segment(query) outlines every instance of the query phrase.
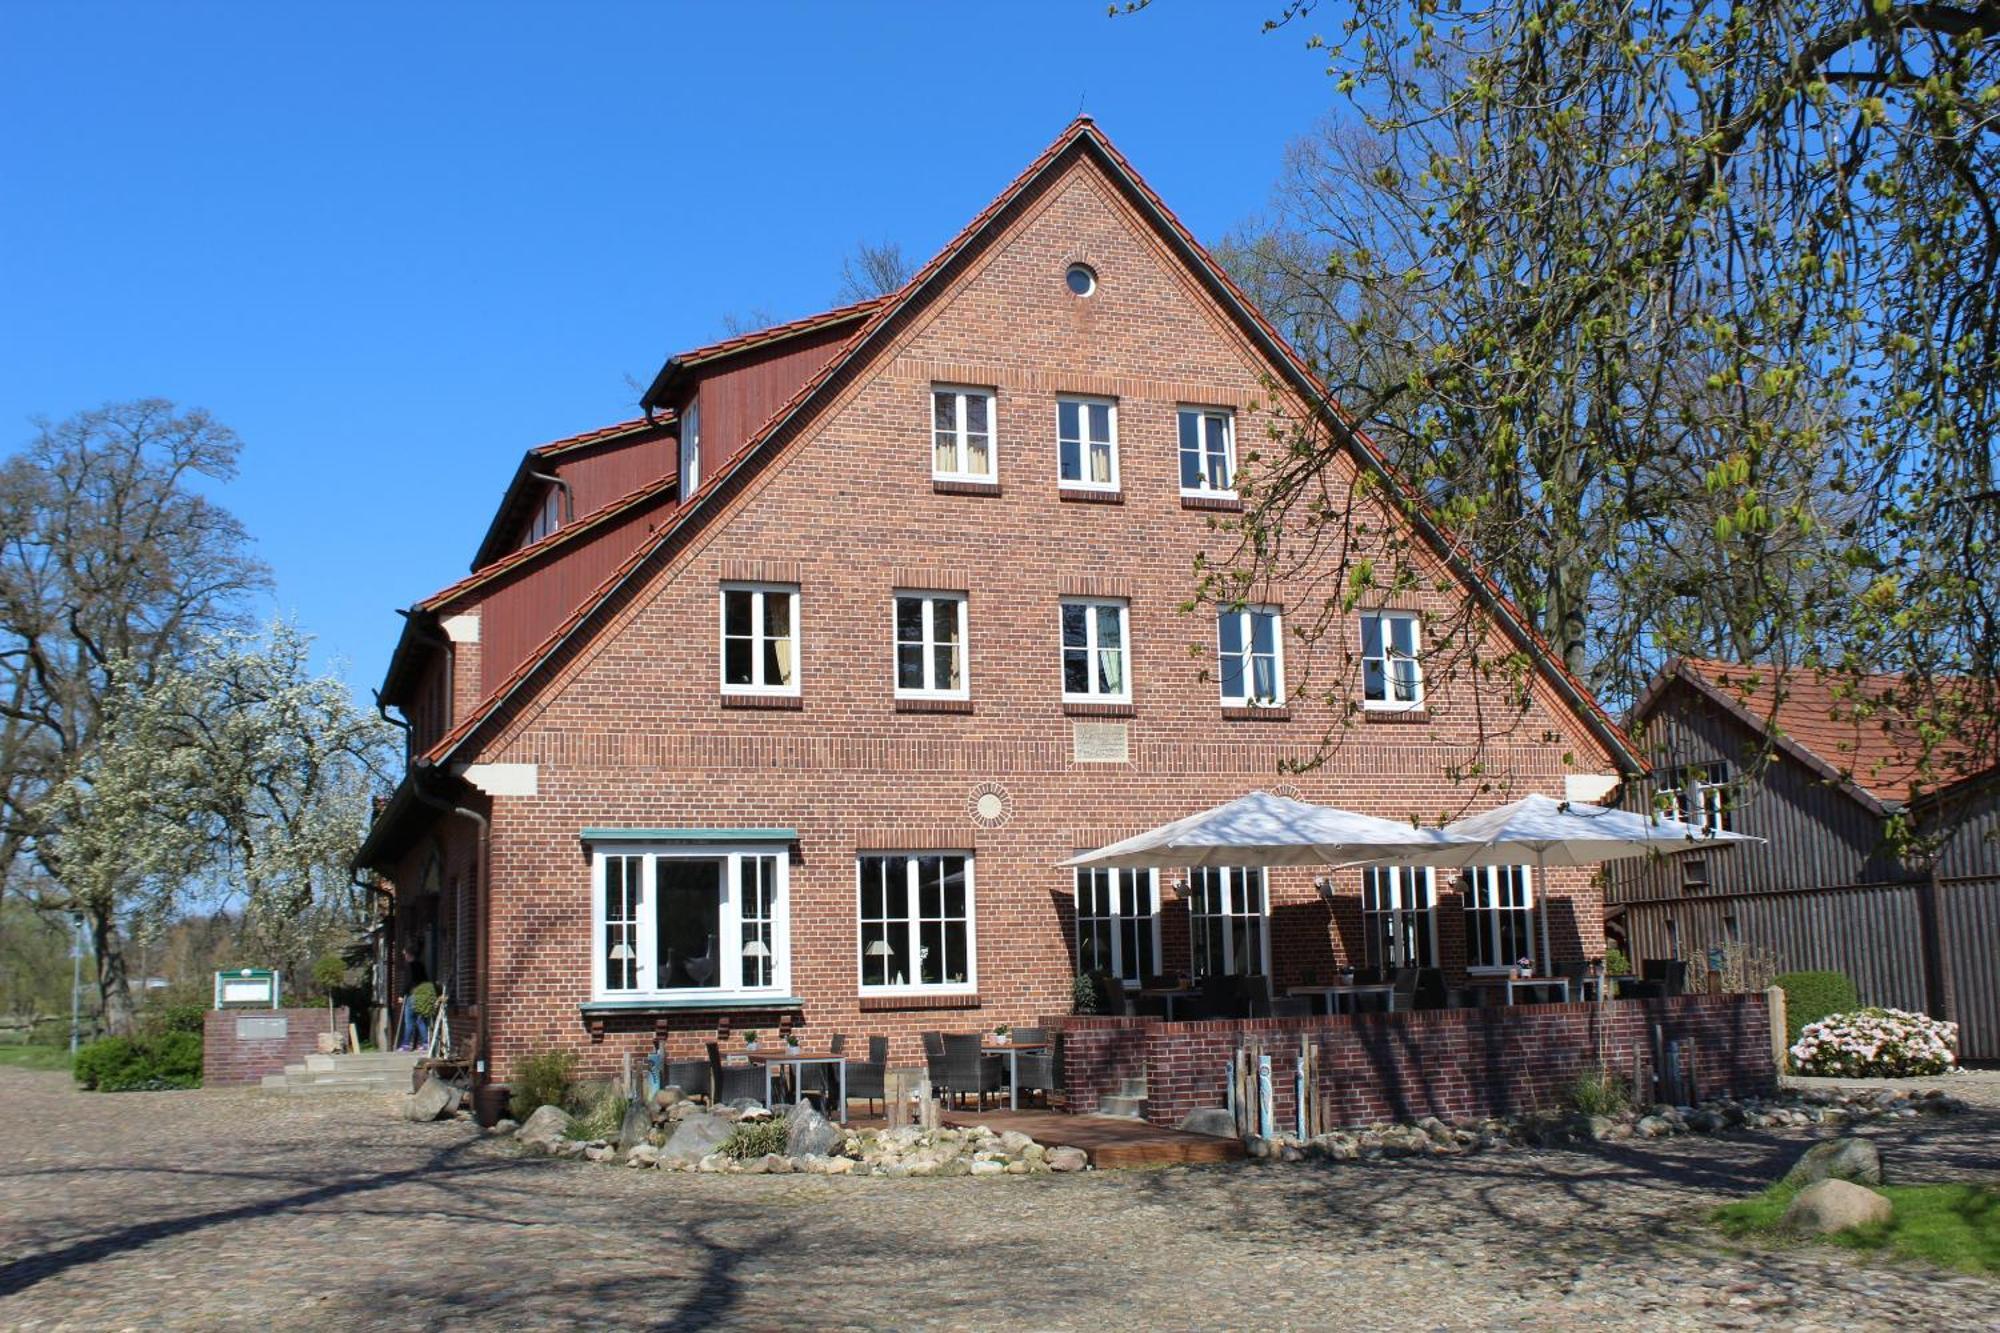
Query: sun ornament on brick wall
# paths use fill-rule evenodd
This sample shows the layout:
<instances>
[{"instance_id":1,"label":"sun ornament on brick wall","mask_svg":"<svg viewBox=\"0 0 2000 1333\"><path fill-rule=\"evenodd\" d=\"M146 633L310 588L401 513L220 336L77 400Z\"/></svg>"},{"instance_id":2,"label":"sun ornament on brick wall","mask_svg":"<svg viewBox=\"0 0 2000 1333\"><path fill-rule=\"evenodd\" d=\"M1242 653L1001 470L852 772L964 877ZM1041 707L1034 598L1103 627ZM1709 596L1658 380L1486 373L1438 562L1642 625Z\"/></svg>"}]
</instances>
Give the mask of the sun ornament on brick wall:
<instances>
[{"instance_id":1,"label":"sun ornament on brick wall","mask_svg":"<svg viewBox=\"0 0 2000 1333\"><path fill-rule=\"evenodd\" d=\"M1273 795L1286 799L1298 801L1304 800L1304 794L1299 787L1291 783L1280 783L1273 786L1270 790Z\"/></svg>"},{"instance_id":2,"label":"sun ornament on brick wall","mask_svg":"<svg viewBox=\"0 0 2000 1333\"><path fill-rule=\"evenodd\" d=\"M1004 786L990 782L977 785L969 794L966 805L967 816L975 824L984 828L1000 828L1010 820L1013 812L1010 794Z\"/></svg>"}]
</instances>

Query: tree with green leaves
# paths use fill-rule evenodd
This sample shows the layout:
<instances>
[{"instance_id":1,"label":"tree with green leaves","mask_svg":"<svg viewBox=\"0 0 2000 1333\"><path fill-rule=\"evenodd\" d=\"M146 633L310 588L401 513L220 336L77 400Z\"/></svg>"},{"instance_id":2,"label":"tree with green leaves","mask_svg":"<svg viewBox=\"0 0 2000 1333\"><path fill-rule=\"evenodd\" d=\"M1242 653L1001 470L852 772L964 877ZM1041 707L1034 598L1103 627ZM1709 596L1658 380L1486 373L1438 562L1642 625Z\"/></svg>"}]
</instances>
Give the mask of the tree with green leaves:
<instances>
[{"instance_id":1,"label":"tree with green leaves","mask_svg":"<svg viewBox=\"0 0 2000 1333\"><path fill-rule=\"evenodd\" d=\"M1347 110L1348 138L1295 161L1288 189L1312 198L1318 233L1261 248L1310 280L1308 325L1344 420L1380 436L1412 489L1366 497L1389 510L1427 506L1479 557L1570 665L1613 699L1628 696L1665 654L1689 649L1850 676L1856 705L1920 736L1933 780L1996 755L2000 493L1994 474L2000 391L2000 3L1899 3L1894 0L1528 0L1359 0L1336 8L1292 0L1267 25L1305 34ZM1352 535L1352 506L1327 501L1343 418L1328 412L1257 448L1237 561L1206 590L1227 599L1288 556L1312 549L1342 598L1385 581L1381 553ZM1860 682L1885 670L1903 681L1886 696ZM1469 635L1427 635L1440 652L1463 652Z\"/></svg>"}]
</instances>

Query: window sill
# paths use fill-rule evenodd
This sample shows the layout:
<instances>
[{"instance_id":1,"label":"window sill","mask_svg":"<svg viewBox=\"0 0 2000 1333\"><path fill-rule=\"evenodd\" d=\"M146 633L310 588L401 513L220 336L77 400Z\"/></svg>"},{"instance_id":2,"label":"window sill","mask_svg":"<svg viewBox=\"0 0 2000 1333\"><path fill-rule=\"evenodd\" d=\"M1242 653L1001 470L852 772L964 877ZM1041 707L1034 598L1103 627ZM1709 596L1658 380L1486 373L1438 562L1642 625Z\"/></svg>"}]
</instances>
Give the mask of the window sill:
<instances>
[{"instance_id":1,"label":"window sill","mask_svg":"<svg viewBox=\"0 0 2000 1333\"><path fill-rule=\"evenodd\" d=\"M898 697L893 700L894 711L900 713L925 714L971 714L974 710L972 701L968 699Z\"/></svg>"},{"instance_id":2,"label":"window sill","mask_svg":"<svg viewBox=\"0 0 2000 1333\"><path fill-rule=\"evenodd\" d=\"M1065 716L1086 717L1127 718L1135 716L1135 706L1129 702L1098 702L1065 700L1061 707Z\"/></svg>"},{"instance_id":3,"label":"window sill","mask_svg":"<svg viewBox=\"0 0 2000 1333\"><path fill-rule=\"evenodd\" d=\"M741 694L724 692L718 697L722 708L737 709L755 709L789 711L802 710L802 696L797 694L784 695L766 694Z\"/></svg>"},{"instance_id":4,"label":"window sill","mask_svg":"<svg viewBox=\"0 0 2000 1333\"><path fill-rule=\"evenodd\" d=\"M795 995L775 994L762 996L737 994L728 996L677 997L586 1001L578 1007L585 1017L597 1017L606 1015L695 1012L795 1010L803 1008L803 1000Z\"/></svg>"},{"instance_id":5,"label":"window sill","mask_svg":"<svg viewBox=\"0 0 2000 1333\"><path fill-rule=\"evenodd\" d=\"M1431 719L1430 713L1419 704L1406 708L1363 708L1361 715L1364 722L1370 724L1408 724L1412 725L1428 723Z\"/></svg>"},{"instance_id":6,"label":"window sill","mask_svg":"<svg viewBox=\"0 0 2000 1333\"><path fill-rule=\"evenodd\" d=\"M1058 499L1063 502L1086 504L1115 505L1122 505L1124 501L1122 491L1117 489L1096 489L1061 485L1058 491Z\"/></svg>"},{"instance_id":7,"label":"window sill","mask_svg":"<svg viewBox=\"0 0 2000 1333\"><path fill-rule=\"evenodd\" d=\"M858 1006L861 1012L872 1012L971 1009L981 1008L981 998L975 993L890 994L863 994L859 996Z\"/></svg>"},{"instance_id":8,"label":"window sill","mask_svg":"<svg viewBox=\"0 0 2000 1333\"><path fill-rule=\"evenodd\" d=\"M1193 494L1183 492L1180 497L1181 507L1186 510L1224 512L1243 512L1244 506L1240 498L1233 496Z\"/></svg>"},{"instance_id":9,"label":"window sill","mask_svg":"<svg viewBox=\"0 0 2000 1333\"><path fill-rule=\"evenodd\" d=\"M1002 488L997 482L933 477L933 493L952 495L996 497L1002 495Z\"/></svg>"},{"instance_id":10,"label":"window sill","mask_svg":"<svg viewBox=\"0 0 2000 1333\"><path fill-rule=\"evenodd\" d=\"M1223 705L1221 714L1225 720L1240 721L1271 721L1282 722L1291 720L1291 711L1289 706L1267 706Z\"/></svg>"}]
</instances>

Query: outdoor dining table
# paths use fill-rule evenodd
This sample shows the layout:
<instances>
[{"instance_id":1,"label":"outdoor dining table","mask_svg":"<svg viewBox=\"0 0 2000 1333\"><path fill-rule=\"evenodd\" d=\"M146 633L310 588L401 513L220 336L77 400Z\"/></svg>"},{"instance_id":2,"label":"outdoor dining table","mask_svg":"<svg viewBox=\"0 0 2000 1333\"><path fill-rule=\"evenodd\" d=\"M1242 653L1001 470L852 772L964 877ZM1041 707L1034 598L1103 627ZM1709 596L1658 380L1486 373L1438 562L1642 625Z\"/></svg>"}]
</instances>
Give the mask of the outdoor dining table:
<instances>
[{"instance_id":1,"label":"outdoor dining table","mask_svg":"<svg viewBox=\"0 0 2000 1333\"><path fill-rule=\"evenodd\" d=\"M1008 1060L1009 1084L1009 1110L1019 1110L1018 1054L1025 1051L1037 1051L1047 1049L1049 1043L1045 1041L996 1041L989 1039L982 1043L982 1053L1005 1054Z\"/></svg>"},{"instance_id":2,"label":"outdoor dining table","mask_svg":"<svg viewBox=\"0 0 2000 1333\"><path fill-rule=\"evenodd\" d=\"M1165 1008L1166 1021L1174 1021L1174 1006L1177 1001L1194 999L1199 997L1200 992L1193 989L1139 988L1134 994L1142 997L1161 1000Z\"/></svg>"},{"instance_id":3,"label":"outdoor dining table","mask_svg":"<svg viewBox=\"0 0 2000 1333\"><path fill-rule=\"evenodd\" d=\"M1324 1001L1327 1013L1334 1014L1342 1012L1342 999L1349 1001L1346 1012L1355 1012L1351 1001L1363 995L1393 996L1394 983L1351 983L1339 985L1293 986L1287 990L1288 995L1321 997Z\"/></svg>"},{"instance_id":4,"label":"outdoor dining table","mask_svg":"<svg viewBox=\"0 0 2000 1333\"><path fill-rule=\"evenodd\" d=\"M1560 992L1560 1002L1568 1003L1571 997L1570 980L1566 977L1539 977L1519 978L1509 977L1505 979L1506 1001L1510 1007L1516 1003L1515 993L1517 989L1536 991L1543 989L1552 989Z\"/></svg>"},{"instance_id":5,"label":"outdoor dining table","mask_svg":"<svg viewBox=\"0 0 2000 1333\"><path fill-rule=\"evenodd\" d=\"M772 1104L774 1067L787 1064L793 1068L794 1092L798 1094L804 1066L811 1065L834 1067L838 1070L836 1103L829 1110L828 1119L839 1122L844 1120L846 1097L846 1070L847 1056L829 1053L809 1053L788 1049L747 1052L749 1062L763 1067L765 1086L764 1102L767 1108Z\"/></svg>"}]
</instances>

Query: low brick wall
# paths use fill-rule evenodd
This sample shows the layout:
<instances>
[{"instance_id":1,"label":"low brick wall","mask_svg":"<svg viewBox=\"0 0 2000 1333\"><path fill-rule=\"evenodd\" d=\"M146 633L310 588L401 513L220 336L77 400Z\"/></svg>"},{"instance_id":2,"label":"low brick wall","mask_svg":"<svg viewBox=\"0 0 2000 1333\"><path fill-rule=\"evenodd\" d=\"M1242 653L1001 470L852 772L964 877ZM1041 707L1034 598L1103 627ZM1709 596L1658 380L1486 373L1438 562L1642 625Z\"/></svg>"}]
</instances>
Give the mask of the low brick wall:
<instances>
[{"instance_id":1,"label":"low brick wall","mask_svg":"<svg viewBox=\"0 0 2000 1333\"><path fill-rule=\"evenodd\" d=\"M329 1031L328 1009L312 1008L210 1010L204 1020L203 1079L208 1086L259 1082L265 1075L282 1073L288 1064L302 1064L306 1056L318 1050L318 1036ZM349 1018L346 1007L333 1010L333 1030L344 1033Z\"/></svg>"},{"instance_id":2,"label":"low brick wall","mask_svg":"<svg viewBox=\"0 0 2000 1333\"><path fill-rule=\"evenodd\" d=\"M1153 1018L1044 1017L1043 1025L1062 1029L1065 1088L1071 1110L1089 1113L1126 1078L1146 1080L1148 1121L1172 1126L1191 1110L1226 1105L1228 1072L1238 1046L1258 1042L1273 1059L1278 1124L1294 1123L1294 1062L1302 1037L1319 1044L1320 1092L1338 1123L1507 1115L1555 1107L1564 1084L1599 1064L1629 1078L1637 1061L1649 1075L1654 1064L1652 1028L1659 1026L1661 1043L1679 1041L1698 1096L1763 1094L1775 1087L1767 1001L1761 993L1346 1016L1169 1023Z\"/></svg>"}]
</instances>

